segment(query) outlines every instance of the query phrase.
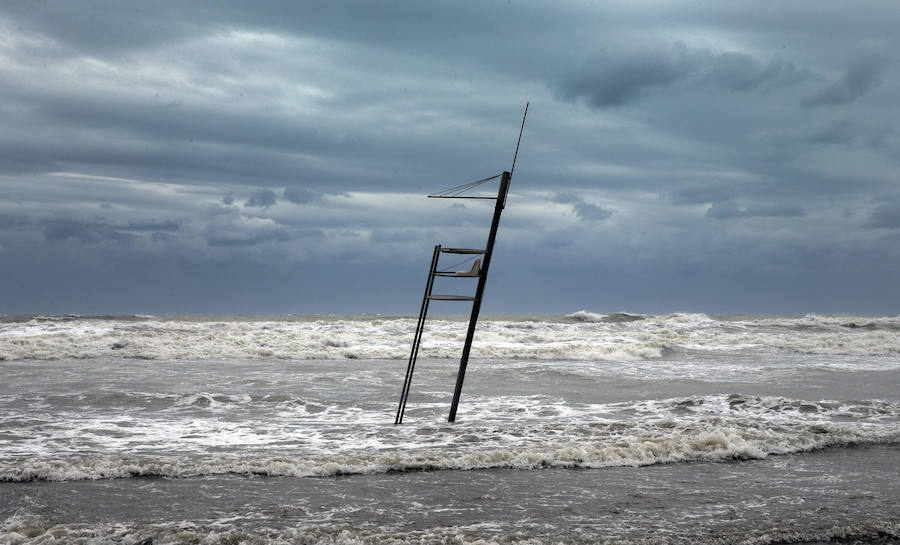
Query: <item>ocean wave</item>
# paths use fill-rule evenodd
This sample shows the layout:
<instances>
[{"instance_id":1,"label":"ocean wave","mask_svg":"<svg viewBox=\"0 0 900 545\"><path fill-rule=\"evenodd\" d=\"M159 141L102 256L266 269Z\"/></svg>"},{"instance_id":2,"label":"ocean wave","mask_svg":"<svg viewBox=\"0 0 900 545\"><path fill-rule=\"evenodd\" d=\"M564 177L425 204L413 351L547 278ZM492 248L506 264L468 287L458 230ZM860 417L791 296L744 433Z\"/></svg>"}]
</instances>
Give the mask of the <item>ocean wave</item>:
<instances>
[{"instance_id":1,"label":"ocean wave","mask_svg":"<svg viewBox=\"0 0 900 545\"><path fill-rule=\"evenodd\" d=\"M893 317L874 318L854 317L745 318L721 319L701 314L640 315L623 313L599 315L582 310L566 316L524 320L508 319L482 319L477 330L472 355L478 358L494 359L627 361L659 359L671 353L780 353L821 355L900 356L900 319ZM350 359L406 359L417 321L411 318L362 317L352 319L336 317L302 321L230 321L73 318L0 323L0 361L108 358L161 360L258 359L327 360ZM419 355L428 358L457 358L465 335L465 322L438 318L427 322Z\"/></svg>"},{"instance_id":2,"label":"ocean wave","mask_svg":"<svg viewBox=\"0 0 900 545\"><path fill-rule=\"evenodd\" d=\"M564 316L576 321L596 323L619 323L636 321L646 319L647 316L640 314L635 314L623 312L619 312L608 314L597 314L583 310L578 311Z\"/></svg>"},{"instance_id":3,"label":"ocean wave","mask_svg":"<svg viewBox=\"0 0 900 545\"><path fill-rule=\"evenodd\" d=\"M130 543L159 545L189 543L208 544L235 543L249 543L261 545L309 544L334 545L430 545L436 543L451 543L461 545L521 545L615 543L623 545L670 545L688 543L699 545L723 545L731 543L746 545L766 545L816 543L858 544L867 543L890 545L900 542L900 524L895 520L861 520L856 522L830 525L825 521L817 528L757 528L728 536L705 533L699 527L691 532L669 530L665 535L637 528L625 534L619 528L610 536L602 530L565 532L546 524L536 527L521 524L515 530L499 531L495 528L474 524L401 531L363 529L345 524L320 524L273 528L265 525L254 527L235 527L234 523L200 524L188 521L149 524L136 522L56 524L40 515L25 512L13 515L0 524L0 544L22 545L64 542L91 543L96 545Z\"/></svg>"},{"instance_id":4,"label":"ocean wave","mask_svg":"<svg viewBox=\"0 0 900 545\"><path fill-rule=\"evenodd\" d=\"M667 417L636 429L620 423L606 424L607 429L597 433L598 439L562 436L552 443L533 444L527 443L478 448L478 432L468 431L476 446L467 448L389 449L373 452L305 456L298 454L269 455L264 453L233 455L204 454L155 456L151 455L47 458L36 456L0 459L0 482L89 480L156 476L178 478L225 474L307 477L418 471L495 469L596 468L690 462L724 462L759 459L774 455L796 454L828 448L900 443L900 427L894 425L852 424L823 421L761 426L757 423L718 418L680 422ZM492 427L486 434L499 431Z\"/></svg>"},{"instance_id":5,"label":"ocean wave","mask_svg":"<svg viewBox=\"0 0 900 545\"><path fill-rule=\"evenodd\" d=\"M527 461L548 452L545 465L563 467L569 462L606 464L616 460L627 465L701 459L696 442L716 440L724 450L711 452L714 459L797 452L845 443L891 441L900 436L900 403L875 400L809 400L734 394L577 405L546 396L470 396L465 421L452 426L444 423L445 402L418 402L407 411L420 423L414 426L390 426L393 406L344 403L287 395L253 395L237 393L189 392L177 394L127 394L110 403L108 395L51 397L37 395L5 396L2 401L25 409L21 416L0 418L6 432L0 436L0 466L12 471L10 464L40 463L20 478L43 478L42 467L59 476L57 463L94 464L82 461L87 453L103 453L97 478L117 472L108 460L128 460L140 475L156 470L144 468L147 460L157 464L155 455L166 452L183 454L176 464L191 473L198 458L211 455L218 465L235 462L233 458L216 458L232 451L247 455L239 461L277 458L293 467L291 475L311 475L338 459L348 473L404 469L406 461L417 464L428 458L434 469L470 469L496 466L529 469ZM403 458L396 466L384 461L398 451L427 458ZM561 444L572 454L582 449L583 455L561 456L554 449ZM445 460L469 460L457 467ZM244 471L225 468L215 472Z\"/></svg>"}]
</instances>

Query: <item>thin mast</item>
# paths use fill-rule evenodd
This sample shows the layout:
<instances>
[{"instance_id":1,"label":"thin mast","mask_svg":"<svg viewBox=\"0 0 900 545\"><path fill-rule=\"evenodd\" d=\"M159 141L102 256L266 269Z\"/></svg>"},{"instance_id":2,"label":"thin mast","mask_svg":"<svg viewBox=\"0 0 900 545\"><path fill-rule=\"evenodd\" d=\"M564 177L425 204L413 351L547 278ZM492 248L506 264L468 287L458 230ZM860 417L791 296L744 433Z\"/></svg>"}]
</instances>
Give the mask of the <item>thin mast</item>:
<instances>
[{"instance_id":1,"label":"thin mast","mask_svg":"<svg viewBox=\"0 0 900 545\"><path fill-rule=\"evenodd\" d=\"M510 178L514 172L515 165L520 144L524 128L525 120L526 120L529 103L527 101L520 129L520 133L518 138L513 161L510 171Z\"/></svg>"}]
</instances>

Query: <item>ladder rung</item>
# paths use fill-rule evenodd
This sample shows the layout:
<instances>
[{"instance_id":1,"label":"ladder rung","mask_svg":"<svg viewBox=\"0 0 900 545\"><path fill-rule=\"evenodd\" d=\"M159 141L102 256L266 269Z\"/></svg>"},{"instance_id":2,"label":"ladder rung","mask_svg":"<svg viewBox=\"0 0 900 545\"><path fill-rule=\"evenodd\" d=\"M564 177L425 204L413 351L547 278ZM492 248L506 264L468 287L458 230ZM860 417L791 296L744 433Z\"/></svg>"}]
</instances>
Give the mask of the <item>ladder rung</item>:
<instances>
[{"instance_id":1,"label":"ladder rung","mask_svg":"<svg viewBox=\"0 0 900 545\"><path fill-rule=\"evenodd\" d=\"M479 249L455 248L441 248L442 253L461 254L484 254L486 250Z\"/></svg>"},{"instance_id":2,"label":"ladder rung","mask_svg":"<svg viewBox=\"0 0 900 545\"><path fill-rule=\"evenodd\" d=\"M457 301L475 301L477 298L469 296L453 295L430 295L427 299L434 300Z\"/></svg>"}]
</instances>

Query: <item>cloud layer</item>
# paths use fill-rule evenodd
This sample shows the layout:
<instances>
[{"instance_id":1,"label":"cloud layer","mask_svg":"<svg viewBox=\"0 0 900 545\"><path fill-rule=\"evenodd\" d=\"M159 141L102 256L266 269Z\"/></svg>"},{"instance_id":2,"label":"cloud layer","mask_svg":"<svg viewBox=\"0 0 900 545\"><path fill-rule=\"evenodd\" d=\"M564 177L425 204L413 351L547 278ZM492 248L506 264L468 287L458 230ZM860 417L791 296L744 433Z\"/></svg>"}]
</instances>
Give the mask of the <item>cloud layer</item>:
<instances>
[{"instance_id":1,"label":"cloud layer","mask_svg":"<svg viewBox=\"0 0 900 545\"><path fill-rule=\"evenodd\" d=\"M866 1L851 8L839 1L766 7L721 4L695 8L666 2L515 4L461 1L450 4L345 2L314 6L279 1L262 7L217 2L81 3L51 1L0 5L0 246L0 312L414 312L432 244L481 245L489 219L490 205L427 200L425 194L508 170L525 100L532 105L500 234L486 312L650 311L763 312L897 312L900 214L897 43L900 9L890 2Z\"/></svg>"}]
</instances>

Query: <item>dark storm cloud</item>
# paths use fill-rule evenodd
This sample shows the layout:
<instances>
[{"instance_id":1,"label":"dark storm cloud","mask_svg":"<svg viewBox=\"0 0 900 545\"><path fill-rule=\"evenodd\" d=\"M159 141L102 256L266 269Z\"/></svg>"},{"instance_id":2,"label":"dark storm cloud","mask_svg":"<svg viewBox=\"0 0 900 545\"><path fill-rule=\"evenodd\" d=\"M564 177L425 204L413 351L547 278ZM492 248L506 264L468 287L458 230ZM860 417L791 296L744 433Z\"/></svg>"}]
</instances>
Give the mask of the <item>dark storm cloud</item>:
<instances>
[{"instance_id":1,"label":"dark storm cloud","mask_svg":"<svg viewBox=\"0 0 900 545\"><path fill-rule=\"evenodd\" d=\"M688 79L695 85L711 85L734 91L748 91L755 88L798 83L810 77L809 71L799 69L792 63L779 58L763 63L747 54L730 52L717 53L706 50L692 50L683 43L677 42L672 45L644 51L599 54L579 69L565 77L559 85L559 92L563 98L571 100L582 98L590 105L599 108L623 105L654 89L658 89Z\"/></svg>"},{"instance_id":2,"label":"dark storm cloud","mask_svg":"<svg viewBox=\"0 0 900 545\"><path fill-rule=\"evenodd\" d=\"M506 41L514 48L518 41L533 39L544 34L543 27L550 22L557 28L572 24L569 18L578 9L561 4L557 6L536 4L525 9L505 3L486 3L473 0L459 0L451 4L426 4L413 0L400 0L388 3L374 3L363 0L352 0L336 3L326 2L312 5L287 1L271 2L264 7L246 3L224 3L213 0L200 0L188 3L164 0L148 5L106 0L85 6L63 1L33 2L7 2L3 7L4 12L23 26L55 37L75 49L106 57L120 56L165 44L192 41L199 35L236 29L273 31L290 35L316 36L330 40L402 50L426 45L440 54L469 56L478 51L485 38L500 46Z\"/></svg>"},{"instance_id":3,"label":"dark storm cloud","mask_svg":"<svg viewBox=\"0 0 900 545\"><path fill-rule=\"evenodd\" d=\"M882 83L881 77L888 65L887 60L880 55L872 54L851 59L840 79L816 95L805 101L808 106L826 106L838 105L850 102L860 97Z\"/></svg>"},{"instance_id":4,"label":"dark storm cloud","mask_svg":"<svg viewBox=\"0 0 900 545\"><path fill-rule=\"evenodd\" d=\"M664 2L595 3L417 2L236 3L215 1L134 3L102 0L86 3L52 1L0 3L0 227L0 275L17 281L0 284L0 302L27 311L81 300L75 293L89 293L126 312L190 301L194 312L214 308L233 311L406 312L417 305L415 292L401 305L434 244L482 244L491 211L476 200L459 207L427 202L422 195L508 169L525 100L532 101L497 253L496 310L571 312L577 308L628 310L746 310L745 305L767 300L778 308L807 312L826 305L808 286L842 285L848 300L878 300L881 309L900 300L869 295L897 292L887 280L900 273L900 260L889 237L900 228L900 207L878 195L895 195L899 153L896 58L900 12L893 3L862 0L850 10L844 2L694 5ZM246 308L222 302L221 292L234 284L234 273L268 280L247 287ZM706 289L730 275L747 287L725 304ZM797 286L811 295L774 297L771 286ZM113 278L100 267L129 272ZM548 277L561 282L550 295ZM188 284L173 300L165 295ZM65 283L52 271L67 271Z\"/></svg>"},{"instance_id":5,"label":"dark storm cloud","mask_svg":"<svg viewBox=\"0 0 900 545\"><path fill-rule=\"evenodd\" d=\"M612 210L603 208L594 204L585 202L578 202L573 205L573 209L577 217L584 220L597 221L603 220L608 218L615 212Z\"/></svg>"},{"instance_id":6,"label":"dark storm cloud","mask_svg":"<svg viewBox=\"0 0 900 545\"><path fill-rule=\"evenodd\" d=\"M686 76L690 68L690 63L684 51L678 49L634 54L618 59L599 58L582 68L578 73L570 75L560 84L560 93L567 99L585 98L589 104L596 107L619 106L635 98L648 89L668 84Z\"/></svg>"},{"instance_id":7,"label":"dark storm cloud","mask_svg":"<svg viewBox=\"0 0 900 545\"><path fill-rule=\"evenodd\" d=\"M790 85L800 83L811 78L810 71L796 67L794 63L778 58L773 59L765 63L759 61L747 54L728 52L716 55L705 51L698 60L698 70L702 79L729 90L740 91L748 91L758 88L765 88L783 85Z\"/></svg>"},{"instance_id":8,"label":"dark storm cloud","mask_svg":"<svg viewBox=\"0 0 900 545\"><path fill-rule=\"evenodd\" d=\"M614 212L614 210L603 208L595 204L587 202L581 197L574 193L569 192L556 194L551 200L556 203L571 204L572 210L576 217L582 220L597 221L603 220L609 218Z\"/></svg>"},{"instance_id":9,"label":"dark storm cloud","mask_svg":"<svg viewBox=\"0 0 900 545\"><path fill-rule=\"evenodd\" d=\"M370 237L371 242L384 243L401 243L425 241L434 237L436 233L432 230L420 229L379 229L374 231Z\"/></svg>"},{"instance_id":10,"label":"dark storm cloud","mask_svg":"<svg viewBox=\"0 0 900 545\"><path fill-rule=\"evenodd\" d=\"M3 10L11 19L21 25L44 33L76 47L75 51L86 51L101 55L123 52L123 47L132 50L170 41L188 39L196 29L198 24L180 16L184 14L174 3L167 6L164 2L152 6L133 2L105 2L86 5L78 5L68 2L39 2L14 1L5 3Z\"/></svg>"},{"instance_id":11,"label":"dark storm cloud","mask_svg":"<svg viewBox=\"0 0 900 545\"><path fill-rule=\"evenodd\" d=\"M180 221L172 220L167 221L145 222L128 223L121 228L127 231L177 231L181 229L182 225Z\"/></svg>"},{"instance_id":12,"label":"dark storm cloud","mask_svg":"<svg viewBox=\"0 0 900 545\"><path fill-rule=\"evenodd\" d=\"M176 232L182 230L182 222L173 220L125 222L118 223L114 221L98 221L52 218L50 219L37 219L19 223L20 227L27 227L40 231L48 242L58 242L75 241L94 244L119 243L130 243L140 238L139 233L152 232L154 236L163 232Z\"/></svg>"},{"instance_id":13,"label":"dark storm cloud","mask_svg":"<svg viewBox=\"0 0 900 545\"><path fill-rule=\"evenodd\" d=\"M900 200L896 201L888 202L877 205L872 211L865 225L871 228L900 229Z\"/></svg>"},{"instance_id":14,"label":"dark storm cloud","mask_svg":"<svg viewBox=\"0 0 900 545\"><path fill-rule=\"evenodd\" d=\"M280 185L300 177L317 180L318 189L327 191L336 182L356 187L368 185L373 181L411 185L415 170L405 169L399 174L389 171L398 156L414 162L435 163L445 144L438 140L439 133L430 132L415 138L389 138L369 133L369 126L363 123L340 128L324 122L320 127L307 126L303 121L243 107L239 104L216 105L190 104L169 109L155 99L94 90L90 94L64 90L48 90L33 86L27 89L17 87L5 96L24 101L22 108L28 108L30 119L21 119L22 131L6 131L0 138L0 167L9 172L33 173L68 169L75 165L89 165L105 169L141 169L166 178L181 177L238 181L261 179L263 184ZM344 157L354 158L354 167L347 169ZM317 157L318 161L304 161L298 154ZM470 153L485 153L475 144Z\"/></svg>"},{"instance_id":15,"label":"dark storm cloud","mask_svg":"<svg viewBox=\"0 0 900 545\"><path fill-rule=\"evenodd\" d=\"M670 200L675 204L701 204L719 202L730 200L736 196L736 190L732 185L724 183L688 183L681 186L669 193Z\"/></svg>"},{"instance_id":16,"label":"dark storm cloud","mask_svg":"<svg viewBox=\"0 0 900 545\"><path fill-rule=\"evenodd\" d=\"M849 145L858 140L858 131L854 128L853 123L846 119L839 119L841 120L832 121L813 129L799 139L812 144L826 144Z\"/></svg>"},{"instance_id":17,"label":"dark storm cloud","mask_svg":"<svg viewBox=\"0 0 900 545\"><path fill-rule=\"evenodd\" d=\"M24 214L10 214L0 213L0 228L9 229L13 229L28 226L32 223L29 217Z\"/></svg>"},{"instance_id":18,"label":"dark storm cloud","mask_svg":"<svg viewBox=\"0 0 900 545\"><path fill-rule=\"evenodd\" d=\"M568 204L582 202L582 198L573 192L567 192L563 193L558 193L551 198L552 202Z\"/></svg>"},{"instance_id":19,"label":"dark storm cloud","mask_svg":"<svg viewBox=\"0 0 900 545\"><path fill-rule=\"evenodd\" d=\"M31 96L29 102L41 124L77 129L81 133L87 130L120 138L113 149L102 148L91 138L65 144L50 135L39 134L39 139L20 139L0 155L0 161L9 165L31 160L35 168L54 168L60 160L97 163L112 163L125 161L152 166L163 162L164 157L175 157L175 166L188 166L193 162L209 167L212 156L221 154L221 150L204 149L204 143L225 146L260 146L269 152L305 149L327 153L340 145L326 136L317 135L311 130L282 119L242 112L214 110L196 104L185 111L160 107L149 100L133 97L122 98L118 97L76 96L43 91L43 95ZM127 143L134 138L144 138L156 144L150 149L135 150ZM240 154L220 164L225 168L241 167L241 158ZM185 150L171 150L171 142L181 142Z\"/></svg>"},{"instance_id":20,"label":"dark storm cloud","mask_svg":"<svg viewBox=\"0 0 900 545\"><path fill-rule=\"evenodd\" d=\"M797 217L801 217L805 215L804 211L798 206L783 204L761 204L751 205L744 207L740 206L734 202L718 202L711 205L706 212L707 217L718 219L727 219L757 217L779 218Z\"/></svg>"},{"instance_id":21,"label":"dark storm cloud","mask_svg":"<svg viewBox=\"0 0 900 545\"><path fill-rule=\"evenodd\" d=\"M136 235L119 230L105 224L91 223L83 223L75 221L55 220L47 223L43 230L44 235L48 242L78 241L88 243L105 243L110 242L122 244L131 242L135 239Z\"/></svg>"},{"instance_id":22,"label":"dark storm cloud","mask_svg":"<svg viewBox=\"0 0 900 545\"><path fill-rule=\"evenodd\" d=\"M289 187L284 189L282 197L285 200L295 204L306 204L320 199L322 195L319 193L305 188L297 187Z\"/></svg>"},{"instance_id":23,"label":"dark storm cloud","mask_svg":"<svg viewBox=\"0 0 900 545\"><path fill-rule=\"evenodd\" d=\"M154 232L151 236L151 241L159 243L167 243L171 242L175 240L175 236L168 233L158 232Z\"/></svg>"},{"instance_id":24,"label":"dark storm cloud","mask_svg":"<svg viewBox=\"0 0 900 545\"><path fill-rule=\"evenodd\" d=\"M254 246L274 242L286 242L291 240L292 238L289 234L283 231L271 231L269 232L259 233L247 236L224 234L210 236L207 240L210 247L235 247Z\"/></svg>"},{"instance_id":25,"label":"dark storm cloud","mask_svg":"<svg viewBox=\"0 0 900 545\"><path fill-rule=\"evenodd\" d=\"M303 187L295 186L289 186L284 189L282 193L282 199L295 204L308 204L320 201L327 196L335 196L347 198L351 196L345 192L329 190L319 191Z\"/></svg>"},{"instance_id":26,"label":"dark storm cloud","mask_svg":"<svg viewBox=\"0 0 900 545\"><path fill-rule=\"evenodd\" d=\"M314 229L294 229L265 218L248 218L241 216L235 221L217 221L209 225L204 236L206 244L210 247L236 248L287 243L302 238L317 238L322 236L321 231Z\"/></svg>"},{"instance_id":27,"label":"dark storm cloud","mask_svg":"<svg viewBox=\"0 0 900 545\"><path fill-rule=\"evenodd\" d=\"M271 189L263 188L257 190L252 193L249 199L245 202L243 206L248 207L268 207L274 205L277 201L276 194Z\"/></svg>"}]
</instances>

